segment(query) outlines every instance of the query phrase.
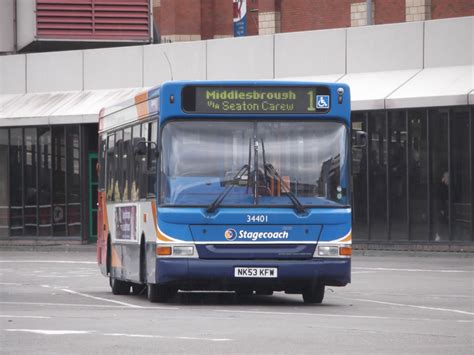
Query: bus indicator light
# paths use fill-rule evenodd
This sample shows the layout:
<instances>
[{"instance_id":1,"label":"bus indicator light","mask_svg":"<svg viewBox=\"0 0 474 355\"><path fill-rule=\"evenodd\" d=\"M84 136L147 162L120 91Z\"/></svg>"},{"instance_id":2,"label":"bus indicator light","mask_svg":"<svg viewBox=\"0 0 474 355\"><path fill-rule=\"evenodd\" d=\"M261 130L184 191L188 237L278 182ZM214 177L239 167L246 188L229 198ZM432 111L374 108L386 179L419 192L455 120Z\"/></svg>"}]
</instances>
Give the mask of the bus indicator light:
<instances>
[{"instance_id":1,"label":"bus indicator light","mask_svg":"<svg viewBox=\"0 0 474 355\"><path fill-rule=\"evenodd\" d=\"M340 247L339 252L340 255L343 256L351 256L352 254L352 247L350 246L342 246L344 247Z\"/></svg>"},{"instance_id":2,"label":"bus indicator light","mask_svg":"<svg viewBox=\"0 0 474 355\"><path fill-rule=\"evenodd\" d=\"M168 246L158 246L156 249L156 254L160 256L170 256L172 253L172 248Z\"/></svg>"}]
</instances>

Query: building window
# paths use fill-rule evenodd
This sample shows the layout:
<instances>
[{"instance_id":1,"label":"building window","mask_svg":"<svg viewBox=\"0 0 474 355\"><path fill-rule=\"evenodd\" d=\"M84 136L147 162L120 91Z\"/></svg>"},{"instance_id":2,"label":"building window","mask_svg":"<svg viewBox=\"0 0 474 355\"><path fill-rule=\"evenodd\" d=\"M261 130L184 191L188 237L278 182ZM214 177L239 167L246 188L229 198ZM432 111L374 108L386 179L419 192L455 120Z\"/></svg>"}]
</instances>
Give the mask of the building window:
<instances>
[{"instance_id":1,"label":"building window","mask_svg":"<svg viewBox=\"0 0 474 355\"><path fill-rule=\"evenodd\" d=\"M52 151L51 148L51 132L49 127L38 127L38 166L39 208L39 222L38 224L40 236L51 236L52 228L52 215L51 192Z\"/></svg>"},{"instance_id":2,"label":"building window","mask_svg":"<svg viewBox=\"0 0 474 355\"><path fill-rule=\"evenodd\" d=\"M23 236L23 188L24 184L23 179L23 128L14 128L10 130L10 236Z\"/></svg>"},{"instance_id":3,"label":"building window","mask_svg":"<svg viewBox=\"0 0 474 355\"><path fill-rule=\"evenodd\" d=\"M403 111L393 111L389 112L389 145L388 149L389 179L389 213L390 217L389 230L390 240L404 240L408 239L407 208L407 118L407 114L404 109Z\"/></svg>"},{"instance_id":4,"label":"building window","mask_svg":"<svg viewBox=\"0 0 474 355\"><path fill-rule=\"evenodd\" d=\"M387 135L386 112L369 112L368 146L369 154L369 164L368 168L369 174L369 198L370 206L369 210L370 232L370 240L387 240L387 155Z\"/></svg>"},{"instance_id":5,"label":"building window","mask_svg":"<svg viewBox=\"0 0 474 355\"><path fill-rule=\"evenodd\" d=\"M9 193L9 184L8 186L9 178L9 170L7 162L9 161L8 153L9 151L9 133L8 129L0 129L0 159L3 163L4 168L0 170L0 237L7 237L9 234L8 227L9 229L9 220L8 216L9 212L9 202L10 198Z\"/></svg>"},{"instance_id":6,"label":"building window","mask_svg":"<svg viewBox=\"0 0 474 355\"><path fill-rule=\"evenodd\" d=\"M67 178L66 182L67 192L67 236L79 236L81 232L81 182L80 159L80 141L79 126L68 126L66 129L66 144Z\"/></svg>"},{"instance_id":7,"label":"building window","mask_svg":"<svg viewBox=\"0 0 474 355\"><path fill-rule=\"evenodd\" d=\"M431 217L430 222L431 234L431 238L436 241L450 241L449 221L450 219L449 194L449 150L448 129L449 108L429 109L429 129L430 183L430 213Z\"/></svg>"},{"instance_id":8,"label":"building window","mask_svg":"<svg viewBox=\"0 0 474 355\"><path fill-rule=\"evenodd\" d=\"M353 196L352 201L352 211L354 235L356 235L361 239L368 239L368 226L367 185L368 181L367 176L367 117L366 113L355 113L352 116L352 187Z\"/></svg>"},{"instance_id":9,"label":"building window","mask_svg":"<svg viewBox=\"0 0 474 355\"><path fill-rule=\"evenodd\" d=\"M451 145L450 162L450 177L449 181L451 185L451 212L452 217L451 222L451 236L453 240L460 241L472 240L472 189L471 172L473 161L470 150L470 136L472 129L472 124L468 107L451 109L450 124L450 141Z\"/></svg>"},{"instance_id":10,"label":"building window","mask_svg":"<svg viewBox=\"0 0 474 355\"><path fill-rule=\"evenodd\" d=\"M428 226L429 209L428 208L428 148L427 123L426 110L415 109L413 110L408 110L408 146L409 156L408 161L409 167L408 172L409 188L409 231L410 239L415 240L427 240L429 235Z\"/></svg>"},{"instance_id":11,"label":"building window","mask_svg":"<svg viewBox=\"0 0 474 355\"><path fill-rule=\"evenodd\" d=\"M53 236L66 236L66 154L65 129L64 127L54 126L52 129L52 150L53 190L53 209L52 213L53 217Z\"/></svg>"}]
</instances>

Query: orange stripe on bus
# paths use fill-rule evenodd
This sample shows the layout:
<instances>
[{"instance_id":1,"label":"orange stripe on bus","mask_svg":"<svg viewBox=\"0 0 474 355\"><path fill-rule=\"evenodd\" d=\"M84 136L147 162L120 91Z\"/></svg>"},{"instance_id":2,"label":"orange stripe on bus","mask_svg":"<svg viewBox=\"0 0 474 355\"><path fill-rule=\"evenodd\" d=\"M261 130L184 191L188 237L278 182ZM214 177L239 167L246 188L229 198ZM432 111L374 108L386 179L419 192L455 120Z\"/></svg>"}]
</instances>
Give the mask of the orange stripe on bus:
<instances>
[{"instance_id":1,"label":"orange stripe on bus","mask_svg":"<svg viewBox=\"0 0 474 355\"><path fill-rule=\"evenodd\" d=\"M114 245L111 245L111 266L114 267L122 267L121 261L118 255Z\"/></svg>"},{"instance_id":2,"label":"orange stripe on bus","mask_svg":"<svg viewBox=\"0 0 474 355\"><path fill-rule=\"evenodd\" d=\"M148 99L148 94L146 91L135 96L135 101L138 117L140 119L145 117L148 116L148 104L146 100Z\"/></svg>"},{"instance_id":3,"label":"orange stripe on bus","mask_svg":"<svg viewBox=\"0 0 474 355\"><path fill-rule=\"evenodd\" d=\"M154 200L151 201L154 226L156 234L158 240L165 242L174 242L172 241L174 240L170 239L161 233L158 227L157 220L157 216L156 201Z\"/></svg>"},{"instance_id":4,"label":"orange stripe on bus","mask_svg":"<svg viewBox=\"0 0 474 355\"><path fill-rule=\"evenodd\" d=\"M349 231L349 232L344 238L339 241L340 242L350 242L352 239L352 231Z\"/></svg>"}]
</instances>

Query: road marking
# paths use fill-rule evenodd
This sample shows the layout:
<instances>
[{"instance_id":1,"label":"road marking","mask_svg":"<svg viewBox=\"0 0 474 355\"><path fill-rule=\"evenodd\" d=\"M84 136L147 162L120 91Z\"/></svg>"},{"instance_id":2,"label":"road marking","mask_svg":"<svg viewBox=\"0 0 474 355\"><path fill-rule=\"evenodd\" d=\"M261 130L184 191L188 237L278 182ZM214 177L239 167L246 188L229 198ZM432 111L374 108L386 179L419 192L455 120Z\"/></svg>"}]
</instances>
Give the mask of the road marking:
<instances>
[{"instance_id":1,"label":"road marking","mask_svg":"<svg viewBox=\"0 0 474 355\"><path fill-rule=\"evenodd\" d=\"M415 305L397 303L381 301L362 299L353 298L353 299L344 298L344 299L358 301L372 303L388 305L403 307L412 308L417 308L419 309L430 310L448 312L470 315L474 316L474 313L460 310L443 308L431 307ZM344 297L340 297L338 298L342 298Z\"/></svg>"},{"instance_id":2,"label":"road marking","mask_svg":"<svg viewBox=\"0 0 474 355\"><path fill-rule=\"evenodd\" d=\"M157 306L153 307L145 307L137 305L119 301L104 298L90 295L88 294L82 293L65 288L54 288L68 293L79 295L84 297L102 301L114 303L118 304L132 308L145 309L153 309L174 310L178 310L181 308L175 307L161 307Z\"/></svg>"},{"instance_id":3,"label":"road marking","mask_svg":"<svg viewBox=\"0 0 474 355\"><path fill-rule=\"evenodd\" d=\"M385 268L379 267L375 268L365 267L352 267L353 270L358 270L379 271L385 271L416 272L428 272L449 273L470 273L474 272L474 271L466 270L460 270L438 269L415 269L393 268Z\"/></svg>"},{"instance_id":4,"label":"road marking","mask_svg":"<svg viewBox=\"0 0 474 355\"><path fill-rule=\"evenodd\" d=\"M24 316L6 315L0 315L0 318L18 318L35 319L51 319L51 317L45 316Z\"/></svg>"},{"instance_id":5,"label":"road marking","mask_svg":"<svg viewBox=\"0 0 474 355\"><path fill-rule=\"evenodd\" d=\"M84 297L107 302L119 304L125 306L132 308L142 308L144 307L140 306L124 302L108 299L103 298L90 295L71 290L70 289L60 288L61 291L77 295Z\"/></svg>"},{"instance_id":6,"label":"road marking","mask_svg":"<svg viewBox=\"0 0 474 355\"><path fill-rule=\"evenodd\" d=\"M372 274L376 272L377 271L351 271L351 274Z\"/></svg>"},{"instance_id":7,"label":"road marking","mask_svg":"<svg viewBox=\"0 0 474 355\"><path fill-rule=\"evenodd\" d=\"M93 264L97 264L96 262L92 261L77 261L57 260L0 260L0 263L46 263L67 264L88 264L92 265Z\"/></svg>"},{"instance_id":8,"label":"road marking","mask_svg":"<svg viewBox=\"0 0 474 355\"><path fill-rule=\"evenodd\" d=\"M273 315L295 315L310 316L333 317L348 318L371 319L391 319L390 317L378 316L352 315L342 314L338 315L334 314L314 313L296 312L280 312L258 311L248 311L226 310L214 310L215 312L232 313L254 314Z\"/></svg>"},{"instance_id":9,"label":"road marking","mask_svg":"<svg viewBox=\"0 0 474 355\"><path fill-rule=\"evenodd\" d=\"M232 341L232 339L224 338L204 338L196 337L174 336L152 335L140 334L136 334L114 333L105 333L102 335L109 336L129 337L138 338L157 338L164 339L169 338L167 339L188 340L213 341L214 342Z\"/></svg>"},{"instance_id":10,"label":"road marking","mask_svg":"<svg viewBox=\"0 0 474 355\"><path fill-rule=\"evenodd\" d=\"M109 308L122 309L126 306L112 305L104 305L82 304L60 303L55 303L33 302L0 302L0 304L11 305L23 305L44 306L48 306L57 307L55 306L64 307L76 307L97 308ZM140 309L147 310L178 310L181 308L173 307L167 307L151 306L146 307L140 307ZM126 307L129 308L131 307Z\"/></svg>"},{"instance_id":11,"label":"road marking","mask_svg":"<svg viewBox=\"0 0 474 355\"><path fill-rule=\"evenodd\" d=\"M5 331L12 332L22 332L45 335L90 335L92 334L102 336L126 337L139 338L169 339L178 340L194 340L201 341L222 342L233 341L233 339L225 338L211 338L197 337L175 336L158 335L138 334L116 333L101 333L94 331L70 330L55 330L33 329L5 329Z\"/></svg>"},{"instance_id":12,"label":"road marking","mask_svg":"<svg viewBox=\"0 0 474 355\"><path fill-rule=\"evenodd\" d=\"M69 330L52 330L32 329L5 329L5 331L12 332L24 332L37 334L48 335L70 335L85 334L89 334L93 333L93 331L89 331Z\"/></svg>"},{"instance_id":13,"label":"road marking","mask_svg":"<svg viewBox=\"0 0 474 355\"><path fill-rule=\"evenodd\" d=\"M11 286L20 286L23 284L17 283L1 282L0 281L0 285Z\"/></svg>"},{"instance_id":14,"label":"road marking","mask_svg":"<svg viewBox=\"0 0 474 355\"><path fill-rule=\"evenodd\" d=\"M47 306L51 306L56 307L54 306L74 307L78 307L103 308L118 308L123 309L124 307L125 306L104 305L81 304L59 303L53 303L31 302L0 302L0 304L11 305L26 305Z\"/></svg>"}]
</instances>

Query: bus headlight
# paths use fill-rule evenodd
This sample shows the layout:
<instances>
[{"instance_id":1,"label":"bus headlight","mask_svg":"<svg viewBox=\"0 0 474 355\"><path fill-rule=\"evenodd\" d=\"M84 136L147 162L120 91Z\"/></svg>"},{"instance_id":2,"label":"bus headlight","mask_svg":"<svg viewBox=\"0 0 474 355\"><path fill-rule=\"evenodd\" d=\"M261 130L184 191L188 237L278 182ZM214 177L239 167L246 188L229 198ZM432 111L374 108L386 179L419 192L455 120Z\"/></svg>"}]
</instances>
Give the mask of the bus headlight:
<instances>
[{"instance_id":1,"label":"bus headlight","mask_svg":"<svg viewBox=\"0 0 474 355\"><path fill-rule=\"evenodd\" d=\"M174 246L173 249L173 255L178 257L179 256L193 256L194 254L194 247L192 246Z\"/></svg>"},{"instance_id":2,"label":"bus headlight","mask_svg":"<svg viewBox=\"0 0 474 355\"><path fill-rule=\"evenodd\" d=\"M315 252L313 257L340 257L347 258L351 257L352 253L352 246L350 245L345 244L341 245L318 245Z\"/></svg>"},{"instance_id":3,"label":"bus headlight","mask_svg":"<svg viewBox=\"0 0 474 355\"><path fill-rule=\"evenodd\" d=\"M197 252L194 245L157 245L156 250L156 255L160 257L190 257L197 258L198 256Z\"/></svg>"},{"instance_id":4,"label":"bus headlight","mask_svg":"<svg viewBox=\"0 0 474 355\"><path fill-rule=\"evenodd\" d=\"M318 246L317 251L317 256L324 257L335 257L339 256L339 247L337 246Z\"/></svg>"}]
</instances>

